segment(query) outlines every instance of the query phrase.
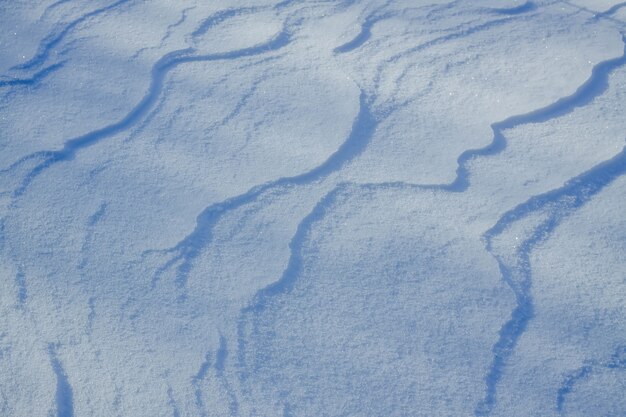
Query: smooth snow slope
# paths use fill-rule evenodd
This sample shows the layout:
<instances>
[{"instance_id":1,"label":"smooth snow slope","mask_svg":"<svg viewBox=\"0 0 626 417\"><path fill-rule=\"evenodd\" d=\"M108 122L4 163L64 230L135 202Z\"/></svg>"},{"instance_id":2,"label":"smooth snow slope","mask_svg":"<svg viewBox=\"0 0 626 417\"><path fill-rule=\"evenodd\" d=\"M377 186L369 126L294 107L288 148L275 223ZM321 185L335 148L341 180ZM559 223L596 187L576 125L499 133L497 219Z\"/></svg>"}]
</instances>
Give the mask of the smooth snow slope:
<instances>
[{"instance_id":1,"label":"smooth snow slope","mask_svg":"<svg viewBox=\"0 0 626 417\"><path fill-rule=\"evenodd\" d=\"M0 416L25 416L281 416L626 416L626 222L626 3L618 1L500 0L293 0L279 1L0 0Z\"/></svg>"}]
</instances>

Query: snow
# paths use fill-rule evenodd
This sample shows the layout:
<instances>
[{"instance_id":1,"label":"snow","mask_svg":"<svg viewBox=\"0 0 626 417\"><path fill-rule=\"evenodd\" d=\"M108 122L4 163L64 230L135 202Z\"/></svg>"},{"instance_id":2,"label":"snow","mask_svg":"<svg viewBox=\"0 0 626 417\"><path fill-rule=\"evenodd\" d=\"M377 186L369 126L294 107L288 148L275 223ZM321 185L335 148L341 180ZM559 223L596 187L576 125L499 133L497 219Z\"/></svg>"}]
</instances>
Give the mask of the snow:
<instances>
[{"instance_id":1,"label":"snow","mask_svg":"<svg viewBox=\"0 0 626 417\"><path fill-rule=\"evenodd\" d=\"M626 6L620 1L421 0L417 1L235 1L35 0L0 2L0 402L0 416L486 416L626 416L624 400L626 328L624 189L625 183Z\"/></svg>"}]
</instances>

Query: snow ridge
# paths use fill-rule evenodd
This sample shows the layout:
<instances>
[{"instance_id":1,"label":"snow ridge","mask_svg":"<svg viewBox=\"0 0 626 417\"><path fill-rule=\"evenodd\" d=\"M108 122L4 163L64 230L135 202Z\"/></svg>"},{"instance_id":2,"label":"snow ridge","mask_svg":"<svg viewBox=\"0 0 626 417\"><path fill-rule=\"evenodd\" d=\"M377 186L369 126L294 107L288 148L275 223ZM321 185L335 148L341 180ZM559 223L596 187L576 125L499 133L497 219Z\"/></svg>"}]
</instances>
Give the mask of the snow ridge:
<instances>
[{"instance_id":1,"label":"snow ridge","mask_svg":"<svg viewBox=\"0 0 626 417\"><path fill-rule=\"evenodd\" d=\"M57 381L56 392L56 407L57 417L74 417L73 394L73 390L70 384L66 373L57 355L57 346L51 343L48 347L48 352L52 368L56 376Z\"/></svg>"},{"instance_id":2,"label":"snow ridge","mask_svg":"<svg viewBox=\"0 0 626 417\"><path fill-rule=\"evenodd\" d=\"M48 58L52 52L53 49L60 44L69 33L82 23L98 15L105 13L129 2L131 0L119 0L115 2L87 13L70 22L63 27L59 29L57 33L52 33L42 40L39 46L37 53L30 59L26 62L13 67L14 70L29 70L41 66Z\"/></svg>"},{"instance_id":3,"label":"snow ridge","mask_svg":"<svg viewBox=\"0 0 626 417\"><path fill-rule=\"evenodd\" d=\"M197 217L195 229L175 246L165 251L169 253L173 252L177 254L157 270L153 278L153 287L155 286L162 274L174 265L180 262L176 275L176 282L179 287L184 287L195 259L205 247L210 244L212 237L212 229L220 218L226 213L251 202L267 191L278 188L287 188L316 182L339 170L363 152L370 140L376 127L377 122L371 112L369 100L365 93L361 91L360 100L360 110L353 124L351 132L342 145L321 164L306 172L290 177L285 177L263 184L255 186L245 193L208 207Z\"/></svg>"},{"instance_id":4,"label":"snow ridge","mask_svg":"<svg viewBox=\"0 0 626 417\"><path fill-rule=\"evenodd\" d=\"M280 49L288 44L291 34L286 26L282 31L269 41L247 48L221 53L202 55L193 55L194 49L190 48L176 51L166 54L153 65L150 88L144 97L122 120L73 139L66 141L62 149L57 151L41 151L25 156L13 164L4 172L13 170L25 162L32 159L41 159L42 161L25 175L20 186L13 193L14 198L21 196L27 189L31 182L43 172L55 164L73 159L76 153L82 149L90 146L104 139L125 131L133 126L145 116L157 101L163 88L166 76L179 65L192 62L206 62L224 60L232 60L266 53Z\"/></svg>"},{"instance_id":5,"label":"snow ridge","mask_svg":"<svg viewBox=\"0 0 626 417\"><path fill-rule=\"evenodd\" d=\"M599 361L595 360L589 361L583 366L566 376L562 384L557 393L556 408L560 415L564 415L564 407L566 403L567 396L574 390L576 383L588 377L595 371L602 368L607 369L626 370L626 346L618 346L614 353L611 356L608 361Z\"/></svg>"}]
</instances>

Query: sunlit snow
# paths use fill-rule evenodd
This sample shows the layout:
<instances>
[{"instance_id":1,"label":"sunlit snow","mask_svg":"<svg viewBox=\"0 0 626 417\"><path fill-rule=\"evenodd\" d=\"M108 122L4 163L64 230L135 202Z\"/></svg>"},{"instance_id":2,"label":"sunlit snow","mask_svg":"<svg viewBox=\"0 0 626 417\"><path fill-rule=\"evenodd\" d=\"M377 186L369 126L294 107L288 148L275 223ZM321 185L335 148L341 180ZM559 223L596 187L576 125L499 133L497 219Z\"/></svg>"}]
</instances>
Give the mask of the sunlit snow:
<instances>
[{"instance_id":1,"label":"sunlit snow","mask_svg":"<svg viewBox=\"0 0 626 417\"><path fill-rule=\"evenodd\" d=\"M0 417L165 416L302 417L569 416L625 417L626 409L626 2L611 0L240 0L0 0Z\"/></svg>"}]
</instances>

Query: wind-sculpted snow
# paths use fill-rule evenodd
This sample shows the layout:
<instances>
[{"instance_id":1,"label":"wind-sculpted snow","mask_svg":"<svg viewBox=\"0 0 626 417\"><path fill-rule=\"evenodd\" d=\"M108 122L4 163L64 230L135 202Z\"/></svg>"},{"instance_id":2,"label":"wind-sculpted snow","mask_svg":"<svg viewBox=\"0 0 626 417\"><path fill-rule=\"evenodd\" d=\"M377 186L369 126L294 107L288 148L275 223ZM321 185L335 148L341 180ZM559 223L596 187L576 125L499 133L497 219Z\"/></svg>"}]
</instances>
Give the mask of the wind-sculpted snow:
<instances>
[{"instance_id":1,"label":"wind-sculpted snow","mask_svg":"<svg viewBox=\"0 0 626 417\"><path fill-rule=\"evenodd\" d=\"M349 136L337 151L332 154L320 165L306 172L293 177L284 177L272 182L254 187L244 194L232 198L228 200L208 207L197 217L195 230L167 252L173 251L177 254L156 272L154 283L167 268L179 262L176 281L180 287L184 286L194 259L199 255L200 251L211 242L211 230L215 224L224 213L253 201L261 194L269 190L277 188L284 188L316 182L339 170L347 163L358 156L365 148L376 126L376 122L370 111L368 98L361 92L360 103L360 109Z\"/></svg>"},{"instance_id":2,"label":"wind-sculpted snow","mask_svg":"<svg viewBox=\"0 0 626 417\"><path fill-rule=\"evenodd\" d=\"M532 198L504 215L484 236L487 243L487 250L491 252L492 240L513 223L540 210L547 211L546 219L535 228L527 239L521 241L516 249L516 259L513 265L496 255L503 278L515 293L517 305L510 320L500 329L500 338L493 348L494 359L489 372L486 377L487 390L485 399L478 406L476 415L488 415L495 403L497 386L507 361L534 314L532 291L532 274L530 268L530 253L536 245L549 237L552 232L568 214L582 206L607 185L626 172L626 147L622 152L612 159L604 162L585 173L567 182L563 187Z\"/></svg>"},{"instance_id":3,"label":"wind-sculpted snow","mask_svg":"<svg viewBox=\"0 0 626 417\"><path fill-rule=\"evenodd\" d=\"M458 157L457 178L447 188L452 191L465 191L469 185L469 173L466 167L468 161L478 156L486 156L498 153L506 146L506 140L503 131L525 124L534 123L541 123L554 118L561 117L578 107L585 106L596 97L604 92L608 86L607 80L610 73L617 68L626 64L626 36L623 36L624 46L624 53L620 57L602 62L595 66L589 79L571 95L560 99L546 107L521 115L513 116L503 121L495 123L491 126L494 134L492 143L484 148L466 151ZM509 220L498 220L500 226Z\"/></svg>"},{"instance_id":4,"label":"wind-sculpted snow","mask_svg":"<svg viewBox=\"0 0 626 417\"><path fill-rule=\"evenodd\" d=\"M27 86L31 86L35 84L50 74L62 67L65 64L61 62L49 66L39 71L28 78L14 78L10 79L0 80L0 87Z\"/></svg>"},{"instance_id":5,"label":"wind-sculpted snow","mask_svg":"<svg viewBox=\"0 0 626 417\"><path fill-rule=\"evenodd\" d=\"M14 416L401 416L624 415L625 286L624 240L626 39L623 2L574 0L225 1L18 1L0 3L0 67L0 370L0 414Z\"/></svg>"},{"instance_id":6,"label":"wind-sculpted snow","mask_svg":"<svg viewBox=\"0 0 626 417\"><path fill-rule=\"evenodd\" d=\"M616 387L620 390L615 392L619 398L619 392L623 390L623 375L618 375L626 369L626 347L620 345L607 361L592 360L582 367L567 375L562 385L558 390L556 407L558 412L563 415L578 415L578 410L574 409L572 413L565 413L565 408L567 397L571 395L575 389L577 384L589 379L593 374L608 370L618 373L617 378L622 380L620 386ZM604 404L599 404L595 406L599 408L605 413L608 412L618 415L626 411L624 400L616 397L617 403L616 408L612 408L608 403L610 399Z\"/></svg>"},{"instance_id":7,"label":"wind-sculpted snow","mask_svg":"<svg viewBox=\"0 0 626 417\"><path fill-rule=\"evenodd\" d=\"M51 34L42 41L36 54L31 59L24 63L13 67L17 70L29 70L41 66L48 58L54 49L56 47L61 44L68 34L78 26L84 22L94 17L119 7L130 1L131 0L118 0L104 7L99 8L85 14L66 24L60 26L59 30Z\"/></svg>"},{"instance_id":8,"label":"wind-sculpted snow","mask_svg":"<svg viewBox=\"0 0 626 417\"><path fill-rule=\"evenodd\" d=\"M73 400L73 394L71 385L69 384L67 376L60 361L57 356L56 348L53 344L48 347L51 365L57 378L56 387L56 417L74 417Z\"/></svg>"},{"instance_id":9,"label":"wind-sculpted snow","mask_svg":"<svg viewBox=\"0 0 626 417\"><path fill-rule=\"evenodd\" d=\"M73 159L77 152L103 139L124 131L131 127L144 117L156 102L161 92L167 74L178 65L187 63L235 59L268 52L285 46L289 40L289 34L288 30L284 30L271 40L253 47L228 52L204 55L194 55L191 48L170 53L161 58L154 66L151 73L152 79L149 90L140 103L120 121L79 137L66 141L62 149L58 151L44 151L29 155L14 164L9 170L13 169L25 161L36 158L44 160L26 174L21 184L12 194L17 197L24 193L31 182L45 170L54 164Z\"/></svg>"},{"instance_id":10,"label":"wind-sculpted snow","mask_svg":"<svg viewBox=\"0 0 626 417\"><path fill-rule=\"evenodd\" d=\"M493 9L493 12L498 14L513 15L524 13L535 10L537 7L532 1L528 1L525 3L515 7L498 9Z\"/></svg>"}]
</instances>

